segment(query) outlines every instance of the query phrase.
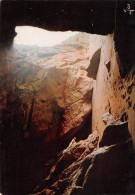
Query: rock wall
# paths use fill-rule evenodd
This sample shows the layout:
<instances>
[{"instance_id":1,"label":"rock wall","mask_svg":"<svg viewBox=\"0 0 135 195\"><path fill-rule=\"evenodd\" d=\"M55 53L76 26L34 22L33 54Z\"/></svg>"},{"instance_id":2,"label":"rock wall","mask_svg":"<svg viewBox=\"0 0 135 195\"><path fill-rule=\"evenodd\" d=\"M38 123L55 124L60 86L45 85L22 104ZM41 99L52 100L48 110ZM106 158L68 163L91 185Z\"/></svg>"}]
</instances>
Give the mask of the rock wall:
<instances>
[{"instance_id":1,"label":"rock wall","mask_svg":"<svg viewBox=\"0 0 135 195\"><path fill-rule=\"evenodd\" d=\"M103 36L98 37L96 35L90 38L90 43L95 42L95 47L91 47L90 44L88 49L91 55L90 64L87 69L89 77L96 78L96 82L94 84L94 89L92 99L92 129L93 133L88 138L77 143L74 139L58 158L58 160L52 168L48 177L44 179L42 183L34 191L37 195L44 194L50 195L53 194L73 195L96 194L110 194L112 193L117 194L132 193L135 191L134 186L134 152L132 138L134 141L134 112L134 99L135 95L134 90L134 70L131 70L130 74L122 79L120 75L117 60L118 57L114 48L113 35ZM87 143L91 144L88 147ZM78 158L75 157L79 154ZM98 138L99 140L99 146L98 143Z\"/></svg>"},{"instance_id":2,"label":"rock wall","mask_svg":"<svg viewBox=\"0 0 135 195\"><path fill-rule=\"evenodd\" d=\"M103 39L102 44L100 63L96 78L96 83L94 87L93 93L92 104L92 129L93 131L98 130L100 134L100 138L105 128L105 125L102 119L103 115L108 112L113 115L114 119L116 119L120 118L123 113L126 112L128 116L129 123L129 130L131 134L135 145L135 71L134 66L132 69L129 74L124 77L126 78L121 78L118 66L119 58L116 52L115 51L115 47L113 39L113 35L109 35L101 38Z\"/></svg>"},{"instance_id":3,"label":"rock wall","mask_svg":"<svg viewBox=\"0 0 135 195\"><path fill-rule=\"evenodd\" d=\"M1 89L0 96L2 104L0 111L1 112L0 119L3 131L10 129L11 131L14 129L19 128L25 138L32 136L34 139L42 137L45 142L50 142L68 133L71 129L71 137L75 134L91 112L91 100L94 82L96 81L91 78L87 77L87 73L86 68L89 64L89 58L87 54L87 49L85 45L87 39L84 39L84 43L82 43L78 40L76 44L69 40L68 43L52 48L40 48L36 47L14 45L10 48L1 50L1 56L0 54L1 62L0 66L1 74L1 82L0 87ZM79 36L83 39L83 34ZM89 36L84 34L84 38ZM19 110L15 110L17 106ZM73 134L73 129L75 130Z\"/></svg>"},{"instance_id":4,"label":"rock wall","mask_svg":"<svg viewBox=\"0 0 135 195\"><path fill-rule=\"evenodd\" d=\"M133 143L130 135L128 129L128 122L123 122L120 120L116 121L113 121L106 127L101 140L99 144L99 148L97 147L98 139L98 134L95 130L86 140L82 140L78 142L74 139L72 140L67 149L66 149L59 155L58 159L54 165L51 169L50 174L43 181L33 192L38 195L44 194L49 195L61 194L66 195L72 195L103 194L123 194L127 193L130 194L135 192L134 183L134 154Z\"/></svg>"},{"instance_id":5,"label":"rock wall","mask_svg":"<svg viewBox=\"0 0 135 195\"><path fill-rule=\"evenodd\" d=\"M58 152L66 147L74 136L78 141L87 138L91 131L91 122L92 104L91 106L93 88L95 81L93 78L88 78L86 70L90 63L89 48L90 42L86 40L90 38L89 34L81 33L77 41L68 40L64 45L64 43L51 48L34 46L18 45L11 41L6 43L1 44L0 53L0 152L1 162L3 161L0 175L2 179L1 182L2 183L0 191L3 193L10 193L17 194L23 191L23 193L30 193L40 182L42 178L46 177L50 168L57 157ZM11 175L11 177L6 177L6 175Z\"/></svg>"},{"instance_id":6,"label":"rock wall","mask_svg":"<svg viewBox=\"0 0 135 195\"><path fill-rule=\"evenodd\" d=\"M134 67L129 74L122 79L120 75L118 66L119 58L115 50L113 35L103 36L81 33L65 41L62 45L51 48L43 48L13 45L8 45L1 47L0 60L0 145L0 155L2 164L0 176L2 183L0 191L6 194L18 194L22 193L27 194L46 194L50 195L55 194L87 194L108 193L112 192L117 193L132 193L135 191L134 186L134 175L133 171L134 163L133 159L134 155L132 140L135 142L134 128L135 124L135 72ZM91 132L91 113L92 115L92 135ZM113 159L110 163L111 158Z\"/></svg>"}]
</instances>

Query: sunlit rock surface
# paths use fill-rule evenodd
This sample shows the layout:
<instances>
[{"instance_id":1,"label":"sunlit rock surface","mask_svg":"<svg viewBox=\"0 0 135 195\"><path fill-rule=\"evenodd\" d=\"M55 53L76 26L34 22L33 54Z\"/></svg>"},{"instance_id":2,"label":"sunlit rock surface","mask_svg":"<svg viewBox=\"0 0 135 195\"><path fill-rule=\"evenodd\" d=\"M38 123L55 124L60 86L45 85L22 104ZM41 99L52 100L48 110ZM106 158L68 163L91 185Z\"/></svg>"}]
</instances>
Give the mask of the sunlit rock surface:
<instances>
[{"instance_id":1,"label":"sunlit rock surface","mask_svg":"<svg viewBox=\"0 0 135 195\"><path fill-rule=\"evenodd\" d=\"M1 69L1 96L3 103L3 129L7 125L7 129L14 129L18 125L15 123L22 123L22 132L25 137L33 136L38 137L44 136L45 143L62 136L71 130L72 130L71 134L73 135L91 112L91 102L93 86L95 81L91 78L87 77L87 71L85 70L89 64L88 47L89 45L86 40L85 36L88 37L87 33L80 33L78 41L73 41L72 45L72 39L76 39L76 35L65 43L52 47L54 48L46 47L30 46L14 44L12 48L1 52L1 62L2 60ZM14 122L13 118L16 112L17 117Z\"/></svg>"},{"instance_id":2,"label":"sunlit rock surface","mask_svg":"<svg viewBox=\"0 0 135 195\"><path fill-rule=\"evenodd\" d=\"M86 33L79 33L61 44L53 47L41 47L34 45L22 45L12 42L1 45L0 60L0 99L1 103L0 108L0 127L2 152L1 153L5 163L2 166L2 187L1 191L4 193L11 193L15 194L22 193L31 193L34 188L46 177L55 161L58 152L66 147L74 136L76 137L78 142L81 139L86 139L91 132L92 93L95 80L87 76L87 72L86 70L90 64L90 60L94 53L101 45L102 40L100 36L95 35L93 38ZM15 171L18 165L18 171ZM10 174L10 178L6 176Z\"/></svg>"},{"instance_id":3,"label":"sunlit rock surface","mask_svg":"<svg viewBox=\"0 0 135 195\"><path fill-rule=\"evenodd\" d=\"M58 181L53 184L44 183L42 187L37 194L63 194L67 195L72 194L72 195L77 194L101 194L108 193L106 194L115 193L113 194L133 193L135 192L134 183L135 179L134 168L134 134L134 95L135 97L134 88L134 69L123 79L120 75L119 69L117 64L116 55L114 48L113 35L107 35L109 36L102 37L100 63L95 74L96 82L94 86L94 91L92 99L92 128L93 132L97 131L99 136L99 149L84 157L84 159L80 162L78 166L75 164L79 161L75 161L73 164L77 166L71 166L67 169L65 165L65 171L58 177ZM65 176L68 172L71 177L67 179ZM68 159L72 158L72 154L69 155ZM95 49L96 52L101 47ZM68 150L64 150L64 151L68 154ZM89 69L92 72L89 65L88 71ZM73 144L75 143L73 139ZM94 52L93 55L94 58Z\"/></svg>"},{"instance_id":4,"label":"sunlit rock surface","mask_svg":"<svg viewBox=\"0 0 135 195\"><path fill-rule=\"evenodd\" d=\"M105 128L105 125L102 119L103 115L108 112L116 119L120 118L123 113L126 112L128 116L128 123L129 129L135 144L135 89L135 68L133 67L129 74L123 78L121 78L119 69L117 61L118 56L116 54L114 47L113 35L108 35L103 38L104 41L102 43L101 55L99 67L97 74L96 81L96 85L94 86L93 95L93 101L92 108L93 116L92 114L93 120L92 119L93 126L92 128L94 132L94 130L98 130L100 134L100 138ZM127 55L128 57L128 52Z\"/></svg>"}]
</instances>

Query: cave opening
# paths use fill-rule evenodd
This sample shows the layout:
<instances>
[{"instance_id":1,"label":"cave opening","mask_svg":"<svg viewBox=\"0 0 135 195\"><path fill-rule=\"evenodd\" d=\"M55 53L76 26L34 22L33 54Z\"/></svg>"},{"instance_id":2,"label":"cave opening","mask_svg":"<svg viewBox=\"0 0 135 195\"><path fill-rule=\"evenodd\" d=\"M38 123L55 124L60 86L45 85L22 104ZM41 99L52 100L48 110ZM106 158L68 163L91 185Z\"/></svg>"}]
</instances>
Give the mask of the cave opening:
<instances>
[{"instance_id":1,"label":"cave opening","mask_svg":"<svg viewBox=\"0 0 135 195\"><path fill-rule=\"evenodd\" d=\"M41 28L30 26L16 26L15 28L15 32L17 33L16 37L14 39L14 43L17 44L26 45L33 46L31 45L36 45L40 47L44 47L46 46L51 47L60 44L65 40L71 36L72 36L78 33L79 32L64 31L66 32L54 31L49 31Z\"/></svg>"}]
</instances>

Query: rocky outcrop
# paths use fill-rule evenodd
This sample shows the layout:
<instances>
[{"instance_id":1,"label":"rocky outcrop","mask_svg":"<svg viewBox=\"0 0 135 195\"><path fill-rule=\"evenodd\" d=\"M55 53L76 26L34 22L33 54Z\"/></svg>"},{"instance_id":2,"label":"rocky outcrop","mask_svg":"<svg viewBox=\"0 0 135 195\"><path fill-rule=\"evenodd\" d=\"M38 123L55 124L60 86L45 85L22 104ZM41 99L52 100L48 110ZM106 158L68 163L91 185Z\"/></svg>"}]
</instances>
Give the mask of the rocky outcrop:
<instances>
[{"instance_id":1,"label":"rocky outcrop","mask_svg":"<svg viewBox=\"0 0 135 195\"><path fill-rule=\"evenodd\" d=\"M39 81L41 86L34 84L33 83L33 87L36 92L35 93L34 102L31 121L31 131L35 136L39 136L45 134L46 134L46 142L53 140L58 137L62 136L68 132L72 129L78 128L82 124L84 119L91 111L91 103L88 101L91 99L93 84L93 80L86 78L86 72L83 70L77 70L66 68L55 68L55 67L48 70L47 74L43 81ZM22 90L22 95L30 86L26 86L21 85L18 89ZM23 102L27 103L24 98ZM27 113L27 110L24 111Z\"/></svg>"},{"instance_id":2,"label":"rocky outcrop","mask_svg":"<svg viewBox=\"0 0 135 195\"><path fill-rule=\"evenodd\" d=\"M128 140L126 139L130 138L130 135L128 131L127 132L128 126L128 122L123 122L125 123L117 124L111 124L104 129L106 130L104 130L102 138L99 144L100 147L111 145L122 142L124 140Z\"/></svg>"},{"instance_id":3,"label":"rocky outcrop","mask_svg":"<svg viewBox=\"0 0 135 195\"><path fill-rule=\"evenodd\" d=\"M62 151L57 161L53 167L51 169L50 173L46 179L36 188L34 192L37 194L50 194L48 193L56 194L54 193L62 194L66 188L69 184L72 179L73 175L77 172L79 167L81 163L84 158L95 150L96 150L98 142L98 136L97 132L93 132L95 133L89 135L89 136L86 140L82 140L78 142L75 141L75 138L74 138L66 149ZM47 187L44 189L45 185ZM42 192L37 192L40 191Z\"/></svg>"},{"instance_id":4,"label":"rocky outcrop","mask_svg":"<svg viewBox=\"0 0 135 195\"><path fill-rule=\"evenodd\" d=\"M99 146L101 147L111 145L118 143L122 143L121 142L128 139L129 137L130 139L130 134L128 130L128 117L126 112L124 112L120 118L116 120L114 120L114 117L109 113L104 114L103 117L103 121L105 122L106 126L106 128L104 130L103 135L100 141Z\"/></svg>"},{"instance_id":5,"label":"rocky outcrop","mask_svg":"<svg viewBox=\"0 0 135 195\"><path fill-rule=\"evenodd\" d=\"M74 177L74 181L72 182L72 186L68 188L65 192L65 194L93 194L102 193L100 194L107 193L122 193L120 194L127 192L127 193L131 193L135 190L134 189L132 181L133 181L133 176L128 176L130 175L131 161L132 157L132 153L129 153L129 148L132 148L132 142L133 141L129 140L128 141L123 143L101 148L100 148L95 152L94 152L88 156L86 158L82 163L78 171ZM118 157L121 156L121 158ZM131 179L131 184L130 182Z\"/></svg>"},{"instance_id":6,"label":"rocky outcrop","mask_svg":"<svg viewBox=\"0 0 135 195\"><path fill-rule=\"evenodd\" d=\"M135 112L134 108L135 100L135 88L134 84L135 76L134 66L128 75L124 78L121 78L117 59L117 55L114 47L115 47L113 39L113 35L109 35L104 38L104 41L101 47L101 54L100 63L97 75L96 84L94 87L93 93L92 116L93 120L92 123L92 127L93 131L95 130L99 130L100 138L101 138L106 125L103 121L102 118L105 113L109 113L113 116L114 120L120 118L123 113L126 112L128 116L128 121L129 129L135 144L135 135L134 130L135 122L133 118L135 118ZM129 56L127 51L127 55L124 55L129 57ZM128 62L126 66L128 69ZM122 47L121 50L122 52Z\"/></svg>"},{"instance_id":7,"label":"rocky outcrop","mask_svg":"<svg viewBox=\"0 0 135 195\"><path fill-rule=\"evenodd\" d=\"M1 108L1 117L3 117L3 128L7 128L12 129L17 127L16 120L14 121L11 115L14 117L16 111L20 113L21 118L17 120L23 123L21 128L25 138L30 136L39 138L44 137L45 142L50 142L70 132L72 138L83 124L85 120L91 112L91 102L93 86L95 81L92 79L87 77L87 72L85 69L89 62L86 50L84 56L80 55L85 51L85 45L81 44L79 42L74 45L70 44L67 45L57 46L51 50L46 48L41 48L35 47L19 46L15 45L13 49L5 54L3 50L1 70L1 98L3 102L3 108ZM9 120L8 127L5 126ZM18 110L15 109L18 105Z\"/></svg>"},{"instance_id":8,"label":"rocky outcrop","mask_svg":"<svg viewBox=\"0 0 135 195\"><path fill-rule=\"evenodd\" d=\"M94 194L115 193L113 194L122 193L133 193L135 189L134 188L134 154L133 143L128 131L127 123L125 123L110 125L107 126L100 142L100 148L96 150L97 141L98 139L96 132L90 135L87 140L81 141L76 143L74 139L67 149L63 151L64 153L59 159L55 166L51 169L53 170L47 179L41 185L36 188L36 194L63 194L67 195L71 194L75 195L88 194ZM123 134L121 133L123 129ZM53 184L50 182L53 181Z\"/></svg>"},{"instance_id":9,"label":"rocky outcrop","mask_svg":"<svg viewBox=\"0 0 135 195\"><path fill-rule=\"evenodd\" d=\"M105 125L108 125L114 122L114 117L108 112L104 114L102 118L103 121Z\"/></svg>"}]
</instances>

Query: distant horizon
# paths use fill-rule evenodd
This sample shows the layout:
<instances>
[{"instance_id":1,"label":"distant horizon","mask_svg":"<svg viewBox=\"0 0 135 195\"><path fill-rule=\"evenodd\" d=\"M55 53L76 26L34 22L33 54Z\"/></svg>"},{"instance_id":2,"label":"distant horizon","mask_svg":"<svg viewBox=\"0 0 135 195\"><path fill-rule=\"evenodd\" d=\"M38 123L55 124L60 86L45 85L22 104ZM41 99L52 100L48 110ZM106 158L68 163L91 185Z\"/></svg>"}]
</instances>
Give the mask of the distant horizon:
<instances>
[{"instance_id":1,"label":"distant horizon","mask_svg":"<svg viewBox=\"0 0 135 195\"><path fill-rule=\"evenodd\" d=\"M14 39L14 43L18 45L31 46L48 47L52 47L60 44L65 40L79 33L80 32L74 31L76 32L68 31L63 32L59 31L50 31L42 29L37 27L27 26L17 26L15 29L16 33L17 31L17 35Z\"/></svg>"}]
</instances>

